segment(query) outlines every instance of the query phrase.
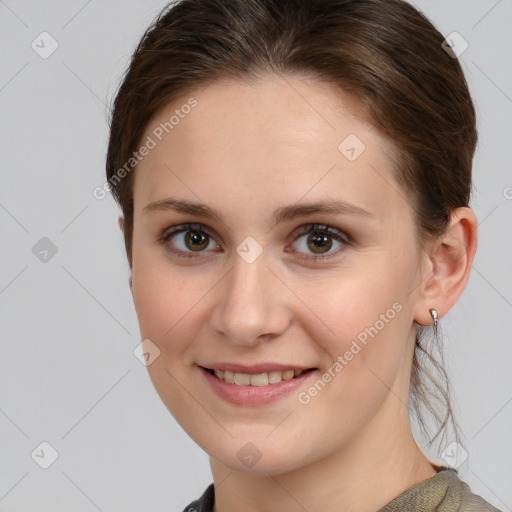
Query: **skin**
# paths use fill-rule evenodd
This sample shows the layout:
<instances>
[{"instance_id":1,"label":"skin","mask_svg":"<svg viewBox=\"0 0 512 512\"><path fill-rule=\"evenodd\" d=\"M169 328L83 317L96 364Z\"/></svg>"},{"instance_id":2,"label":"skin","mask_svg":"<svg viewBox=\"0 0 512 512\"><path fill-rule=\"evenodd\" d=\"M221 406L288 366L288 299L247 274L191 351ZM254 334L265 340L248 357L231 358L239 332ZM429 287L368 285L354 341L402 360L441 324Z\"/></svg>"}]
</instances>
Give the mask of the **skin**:
<instances>
[{"instance_id":1,"label":"skin","mask_svg":"<svg viewBox=\"0 0 512 512\"><path fill-rule=\"evenodd\" d=\"M198 105L142 160L135 173L131 286L142 338L151 340L161 352L147 370L165 405L188 434L209 454L216 495L215 512L317 509L320 502L324 512L343 510L375 511L412 486L437 472L413 440L408 415L409 381L416 326L432 324L429 308L436 307L440 320L457 301L467 282L477 243L476 217L470 208L454 209L450 226L444 235L420 251L410 199L393 178L393 145L359 114L359 103L309 78L265 76L251 84L225 80L190 92L163 109L148 124L143 140L193 95ZM261 406L240 407L223 401L210 388L197 365L223 361L252 364L267 361L319 368L301 390L307 390L351 345L353 340L397 303L402 308L307 405L299 402L295 392L273 403ZM350 213L309 215L272 224L272 212L281 206L341 200L367 210L372 217ZM298 233L300 227L312 223L325 224L350 236L353 242L343 245L327 234L326 259L314 261L308 232ZM218 212L223 221L170 210L143 211L149 203L170 197L203 203ZM206 249L195 251L185 244L183 233L161 244L157 240L168 227L197 222L208 236ZM337 148L348 134L355 134L367 147L352 163ZM255 262L248 263L237 254L236 247L249 235L263 248ZM262 457L250 468L236 456L246 443L252 443ZM172 248L196 257L187 259L170 252Z\"/></svg>"}]
</instances>

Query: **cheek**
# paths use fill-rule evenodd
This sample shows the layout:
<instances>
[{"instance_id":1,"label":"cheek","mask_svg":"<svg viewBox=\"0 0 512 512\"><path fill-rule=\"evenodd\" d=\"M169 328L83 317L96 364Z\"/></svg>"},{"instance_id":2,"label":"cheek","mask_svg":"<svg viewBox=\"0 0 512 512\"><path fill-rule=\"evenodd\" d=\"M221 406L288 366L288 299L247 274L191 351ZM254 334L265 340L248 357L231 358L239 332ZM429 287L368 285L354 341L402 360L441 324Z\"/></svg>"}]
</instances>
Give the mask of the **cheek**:
<instances>
[{"instance_id":1,"label":"cheek","mask_svg":"<svg viewBox=\"0 0 512 512\"><path fill-rule=\"evenodd\" d=\"M192 417L202 414L201 410L193 410L194 404L183 387L183 383L187 382L190 376L185 365L187 350L191 345L191 341L197 336L197 328L205 320L198 317L201 310L200 298L204 293L196 280L192 280L171 271L167 265L140 258L135 258L132 272L133 296L141 335L141 339L149 339L159 348L160 354L147 368L150 377L155 389L166 406L188 432L193 427L186 422Z\"/></svg>"},{"instance_id":2,"label":"cheek","mask_svg":"<svg viewBox=\"0 0 512 512\"><path fill-rule=\"evenodd\" d=\"M400 313L403 309L403 304L406 293L401 288L400 282L402 278L391 272L382 272L382 267L385 262L373 265L380 270L375 270L369 265L359 270L353 268L334 273L331 279L327 276L313 285L305 282L297 283L295 290L298 296L305 298L304 302L317 317L316 326L321 322L324 349L333 356L341 354L350 348L352 341L357 340L362 343L377 336L393 338L393 334L403 323ZM311 339L318 339L318 333L310 332Z\"/></svg>"},{"instance_id":3,"label":"cheek","mask_svg":"<svg viewBox=\"0 0 512 512\"><path fill-rule=\"evenodd\" d=\"M358 415L366 409L368 413L389 391L400 370L406 350L406 339L411 325L405 302L407 292L404 287L404 276L397 275L404 270L394 271L389 264L389 272L381 272L388 262L381 260L379 265L374 265L377 270L372 270L372 266L366 266L363 273L354 268L337 274L336 278L323 280L314 286L310 284L297 287L298 296L307 297L307 304L314 314L308 312L309 324L305 320L301 327L308 332L308 337L320 346L325 356L325 379L332 383L333 403L348 405L358 403Z\"/></svg>"},{"instance_id":4,"label":"cheek","mask_svg":"<svg viewBox=\"0 0 512 512\"><path fill-rule=\"evenodd\" d=\"M180 319L184 318L193 308L193 304L197 301L195 287L188 281L175 273L171 273L166 266L150 260L145 261L143 257L135 257L132 273L132 287L134 303L142 336L150 339L159 344L176 330L180 324Z\"/></svg>"}]
</instances>

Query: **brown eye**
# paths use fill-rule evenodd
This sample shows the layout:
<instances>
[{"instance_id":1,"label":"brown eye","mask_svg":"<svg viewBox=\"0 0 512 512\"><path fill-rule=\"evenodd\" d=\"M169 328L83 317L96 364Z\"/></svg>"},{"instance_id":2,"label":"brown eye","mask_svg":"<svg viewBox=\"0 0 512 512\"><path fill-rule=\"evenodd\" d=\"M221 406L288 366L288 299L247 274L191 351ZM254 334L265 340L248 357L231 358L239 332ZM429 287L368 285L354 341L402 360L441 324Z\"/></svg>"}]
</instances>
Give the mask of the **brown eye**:
<instances>
[{"instance_id":1,"label":"brown eye","mask_svg":"<svg viewBox=\"0 0 512 512\"><path fill-rule=\"evenodd\" d=\"M308 236L307 240L308 248L310 248L312 252L321 254L330 250L333 244L332 240L330 235L313 233Z\"/></svg>"},{"instance_id":2,"label":"brown eye","mask_svg":"<svg viewBox=\"0 0 512 512\"><path fill-rule=\"evenodd\" d=\"M326 225L316 224L310 224L301 227L298 233L295 234L294 250L292 251L299 253L301 258L315 260L326 259L340 252L351 243L350 236L337 229Z\"/></svg>"},{"instance_id":3,"label":"brown eye","mask_svg":"<svg viewBox=\"0 0 512 512\"><path fill-rule=\"evenodd\" d=\"M208 246L209 239L208 235L198 231L187 231L185 234L184 242L187 248L193 251L201 251Z\"/></svg>"},{"instance_id":4,"label":"brown eye","mask_svg":"<svg viewBox=\"0 0 512 512\"><path fill-rule=\"evenodd\" d=\"M201 225L193 224L186 224L173 227L167 230L158 238L158 242L163 245L170 252L178 256L193 257L195 252L198 257L204 253L206 254L212 250L217 251L222 250L211 235L201 228Z\"/></svg>"}]
</instances>

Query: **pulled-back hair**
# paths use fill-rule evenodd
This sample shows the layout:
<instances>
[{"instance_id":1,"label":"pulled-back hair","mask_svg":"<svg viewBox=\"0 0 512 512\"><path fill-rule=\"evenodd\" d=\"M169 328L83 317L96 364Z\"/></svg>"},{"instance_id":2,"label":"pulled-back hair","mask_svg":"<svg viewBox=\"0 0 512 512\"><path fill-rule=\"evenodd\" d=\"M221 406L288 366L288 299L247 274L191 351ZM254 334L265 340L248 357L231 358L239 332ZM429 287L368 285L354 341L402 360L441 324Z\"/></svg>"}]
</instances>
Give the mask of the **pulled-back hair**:
<instances>
[{"instance_id":1,"label":"pulled-back hair","mask_svg":"<svg viewBox=\"0 0 512 512\"><path fill-rule=\"evenodd\" d=\"M141 143L141 138L151 118L162 108L193 89L221 79L254 80L269 74L285 76L297 75L315 78L356 99L363 107L361 114L392 142L396 150L395 177L409 197L415 214L419 246L441 235L449 225L451 209L468 206L471 192L471 168L477 137L474 108L463 72L457 59L442 47L444 38L428 19L409 3L401 0L183 0L167 5L143 36L134 53L113 105L106 165L107 182L123 213L126 252L131 265L133 221L133 172L124 172L122 180L117 173L130 159ZM447 378L442 366L423 344L420 327L417 334L411 379L411 402L423 427L422 405L433 415L437 431L430 441L436 438L451 421L458 436L451 405ZM439 411L440 400L445 410Z\"/></svg>"}]
</instances>

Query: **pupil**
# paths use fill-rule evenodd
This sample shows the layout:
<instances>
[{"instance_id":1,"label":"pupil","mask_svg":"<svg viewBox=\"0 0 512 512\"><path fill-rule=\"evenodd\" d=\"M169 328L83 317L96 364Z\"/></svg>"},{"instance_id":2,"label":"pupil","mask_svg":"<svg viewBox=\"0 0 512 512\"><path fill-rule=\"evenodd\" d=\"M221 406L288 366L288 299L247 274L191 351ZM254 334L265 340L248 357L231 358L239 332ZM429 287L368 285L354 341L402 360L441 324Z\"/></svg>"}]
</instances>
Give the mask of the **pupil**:
<instances>
[{"instance_id":1,"label":"pupil","mask_svg":"<svg viewBox=\"0 0 512 512\"><path fill-rule=\"evenodd\" d=\"M208 244L207 237L203 235L198 232L192 232L187 232L185 241L189 249L196 251L204 249ZM200 246L198 247L192 247L194 246Z\"/></svg>"},{"instance_id":2,"label":"pupil","mask_svg":"<svg viewBox=\"0 0 512 512\"><path fill-rule=\"evenodd\" d=\"M313 234L308 238L308 242L312 242L312 245L308 244L310 248L313 252L320 253L328 251L332 246L332 242L329 236L325 234Z\"/></svg>"}]
</instances>

